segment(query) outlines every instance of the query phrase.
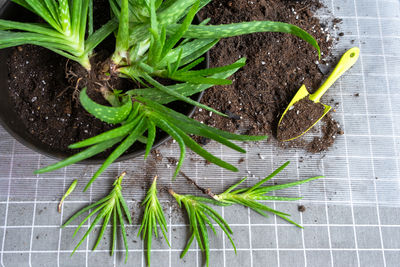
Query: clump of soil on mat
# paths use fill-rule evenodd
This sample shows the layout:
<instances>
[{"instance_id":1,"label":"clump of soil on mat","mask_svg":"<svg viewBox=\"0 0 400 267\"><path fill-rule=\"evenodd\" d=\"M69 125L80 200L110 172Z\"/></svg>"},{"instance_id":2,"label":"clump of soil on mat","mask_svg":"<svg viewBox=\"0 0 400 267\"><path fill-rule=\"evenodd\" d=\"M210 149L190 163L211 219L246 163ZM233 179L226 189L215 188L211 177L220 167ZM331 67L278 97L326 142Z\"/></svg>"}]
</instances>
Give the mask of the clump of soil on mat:
<instances>
[{"instance_id":1,"label":"clump of soil on mat","mask_svg":"<svg viewBox=\"0 0 400 267\"><path fill-rule=\"evenodd\" d=\"M232 63L242 57L247 57L247 64L232 77L234 84L227 86L216 86L206 91L202 102L228 115L228 118L223 118L204 111L195 113L196 119L210 125L229 131L244 131L248 134L260 135L265 134L275 136L280 116L287 106L301 85L305 84L311 93L319 87L324 76L321 72L321 67L316 64L318 60L317 51L307 43L298 38L288 34L274 33L259 33L221 40L217 46L211 50L211 66L217 66ZM310 33L317 39L322 51L322 60L317 63L327 63L333 41L329 34L328 27L312 13L323 6L318 1L312 0L297 1L285 0L266 1L268 0L239 1L220 0L211 2L201 13L203 18L211 17L211 24L230 23L242 21L263 20L269 20L286 22L294 24L304 29ZM323 120L324 127L329 128L323 133L317 150L313 144L303 142L285 143L281 146L300 147L313 152L325 150L332 144L338 128L332 130L332 124L339 125L333 121ZM332 24L338 24L338 20L332 18Z\"/></svg>"},{"instance_id":2,"label":"clump of soil on mat","mask_svg":"<svg viewBox=\"0 0 400 267\"><path fill-rule=\"evenodd\" d=\"M312 126L323 115L325 108L321 103L315 103L306 97L299 101L289 108L289 109L282 119L278 126L277 136L278 140L282 141L287 140L298 137L300 135Z\"/></svg>"}]
</instances>

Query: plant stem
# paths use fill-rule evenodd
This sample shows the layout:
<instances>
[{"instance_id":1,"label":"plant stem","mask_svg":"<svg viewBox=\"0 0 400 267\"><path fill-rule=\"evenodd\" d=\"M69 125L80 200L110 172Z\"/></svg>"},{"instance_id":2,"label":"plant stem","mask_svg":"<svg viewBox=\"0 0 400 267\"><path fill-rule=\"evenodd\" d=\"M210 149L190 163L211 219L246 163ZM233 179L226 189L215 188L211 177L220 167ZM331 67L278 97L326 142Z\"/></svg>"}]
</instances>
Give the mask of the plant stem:
<instances>
[{"instance_id":1,"label":"plant stem","mask_svg":"<svg viewBox=\"0 0 400 267\"><path fill-rule=\"evenodd\" d=\"M79 60L79 62L89 73L91 70L91 65L90 60L88 54L84 54Z\"/></svg>"},{"instance_id":2,"label":"plant stem","mask_svg":"<svg viewBox=\"0 0 400 267\"><path fill-rule=\"evenodd\" d=\"M70 195L72 193L76 186L78 181L79 180L75 179L68 189L66 193L63 196L58 206L58 212L61 213L61 208L64 201L66 197Z\"/></svg>"}]
</instances>

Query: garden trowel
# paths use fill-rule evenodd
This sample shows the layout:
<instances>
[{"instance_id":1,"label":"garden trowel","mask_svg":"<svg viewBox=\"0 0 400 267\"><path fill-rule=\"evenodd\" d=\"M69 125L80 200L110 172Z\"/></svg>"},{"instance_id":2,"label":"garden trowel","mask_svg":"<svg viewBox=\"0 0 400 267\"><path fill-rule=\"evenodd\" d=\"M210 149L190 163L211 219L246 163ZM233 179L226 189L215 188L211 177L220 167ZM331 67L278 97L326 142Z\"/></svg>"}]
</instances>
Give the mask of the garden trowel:
<instances>
[{"instance_id":1,"label":"garden trowel","mask_svg":"<svg viewBox=\"0 0 400 267\"><path fill-rule=\"evenodd\" d=\"M279 131L281 131L280 126L283 119L285 115L289 110L293 109L293 105L299 101L307 97L315 103L319 103L320 99L336 80L356 63L359 57L360 51L358 47L354 47L349 50L344 54L335 68L327 79L319 89L314 93L310 95L305 85L302 85L283 113L279 121L278 128L278 140L280 135ZM297 138L301 136L308 131L320 120L331 110L331 106L326 105L322 104L325 108L322 116L315 120L305 131L296 133L293 137L289 138L286 140L279 140L282 141L289 141Z\"/></svg>"}]
</instances>

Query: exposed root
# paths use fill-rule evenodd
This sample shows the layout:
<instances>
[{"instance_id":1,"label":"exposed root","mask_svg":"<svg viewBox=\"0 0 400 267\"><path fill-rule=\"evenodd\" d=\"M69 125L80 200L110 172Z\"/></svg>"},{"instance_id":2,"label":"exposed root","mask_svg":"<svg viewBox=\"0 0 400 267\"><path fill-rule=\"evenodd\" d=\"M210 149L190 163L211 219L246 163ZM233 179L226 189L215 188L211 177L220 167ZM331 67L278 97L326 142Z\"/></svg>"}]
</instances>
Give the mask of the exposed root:
<instances>
[{"instance_id":1,"label":"exposed root","mask_svg":"<svg viewBox=\"0 0 400 267\"><path fill-rule=\"evenodd\" d=\"M205 194L209 196L214 199L215 195L211 190L212 189L207 189L200 186L191 178L184 173L185 172L180 171L179 174L181 174L190 184L194 185L194 186Z\"/></svg>"},{"instance_id":2,"label":"exposed root","mask_svg":"<svg viewBox=\"0 0 400 267\"><path fill-rule=\"evenodd\" d=\"M79 84L82 79L81 76L79 79L78 77L77 83L76 81L75 87L69 86L67 87L61 92L56 96L58 98L62 96L68 89L74 88L74 91L72 95L73 100L75 100L75 102L78 98L79 100L79 95L80 91L79 88Z\"/></svg>"},{"instance_id":3,"label":"exposed root","mask_svg":"<svg viewBox=\"0 0 400 267\"><path fill-rule=\"evenodd\" d=\"M66 91L69 91L67 90L74 87L69 86L67 87L56 96L58 98L62 96Z\"/></svg>"}]
</instances>

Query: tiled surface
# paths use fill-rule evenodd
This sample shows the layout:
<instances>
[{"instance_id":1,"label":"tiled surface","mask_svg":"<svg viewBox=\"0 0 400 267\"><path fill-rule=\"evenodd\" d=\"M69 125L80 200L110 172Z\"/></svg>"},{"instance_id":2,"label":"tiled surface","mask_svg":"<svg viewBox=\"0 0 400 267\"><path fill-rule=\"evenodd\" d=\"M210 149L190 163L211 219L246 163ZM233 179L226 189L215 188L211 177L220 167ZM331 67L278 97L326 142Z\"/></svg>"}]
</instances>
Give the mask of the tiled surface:
<instances>
[{"instance_id":1,"label":"tiled surface","mask_svg":"<svg viewBox=\"0 0 400 267\"><path fill-rule=\"evenodd\" d=\"M334 147L322 155L308 155L301 151L282 150L270 143L246 144L248 153L237 174L227 172L218 167L204 164L203 160L190 153L183 170L188 175L197 179L198 183L219 192L250 173L249 185L287 160L293 162L275 181L280 182L305 178L322 174L327 178L278 193L284 196L305 196L301 203L307 208L303 214L297 211L297 203L270 203L272 207L292 214L293 219L304 226L303 231L273 216L266 218L240 207L218 209L232 227L238 251L236 256L230 243L217 227L217 236L210 238L212 266L375 266L399 266L400 256L400 65L400 5L398 0L324 0L329 11L344 21L339 26L344 35L335 49L335 54L340 55L354 44L361 47L362 55L356 66L339 80L325 98L337 100L341 104L333 116L342 123L346 134L339 137ZM176 156L177 145L162 146L163 161L155 166L145 163L140 158L113 165L92 187L89 193L82 193L82 188L97 166L83 167L79 165L36 177L31 171L54 161L38 155L21 145L0 128L0 241L2 266L146 266L143 245L137 235L141 212L138 207L153 176L159 174L161 186L171 186L181 193L199 194L195 188L191 187L180 177L173 184L169 181L173 170L167 167L167 156ZM72 238L75 224L63 229L59 227L73 212L104 195L109 189L115 176L124 169L129 173L124 182L124 194L134 213L134 225L127 227L130 254L127 265L123 264L124 252L120 243L118 253L111 257L108 252L110 242L108 233L96 252L90 251L99 228L84 243L73 257L68 256L84 231ZM162 193L161 198L167 214L171 249L161 239L153 242L152 266L202 266L203 259L197 247L193 246L183 260L178 257L190 235L186 219L167 195ZM211 142L206 148L230 162L237 163L242 156ZM56 210L58 199L75 177L82 181L65 203L61 215ZM329 19L329 12L321 12L321 17ZM147 177L138 181L137 177Z\"/></svg>"}]
</instances>

